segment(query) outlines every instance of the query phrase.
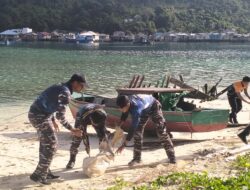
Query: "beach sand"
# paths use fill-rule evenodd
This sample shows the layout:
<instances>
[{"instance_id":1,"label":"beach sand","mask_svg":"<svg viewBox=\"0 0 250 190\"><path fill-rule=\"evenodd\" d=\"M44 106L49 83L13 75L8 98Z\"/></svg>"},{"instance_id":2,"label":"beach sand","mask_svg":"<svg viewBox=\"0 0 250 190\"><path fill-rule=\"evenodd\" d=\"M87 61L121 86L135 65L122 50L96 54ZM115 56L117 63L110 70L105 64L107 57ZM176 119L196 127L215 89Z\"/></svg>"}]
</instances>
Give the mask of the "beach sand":
<instances>
[{"instance_id":1,"label":"beach sand","mask_svg":"<svg viewBox=\"0 0 250 190\"><path fill-rule=\"evenodd\" d=\"M173 133L176 154L178 162L177 166L157 163L155 165L154 162L166 162L166 154L160 146L144 150L142 154L142 158L144 165L132 169L127 167L127 163L132 159L132 147L126 148L122 154L116 156L106 174L100 177L90 179L83 175L82 168L82 161L87 155L84 151L84 147L81 145L80 149L74 169L66 171L65 167L69 159L69 149L71 141L71 136L69 132L62 127L58 135L59 144L58 145L58 150L51 165L51 170L57 175L61 176L61 180L56 180L49 186L43 186L33 182L29 179L29 175L34 171L38 161L38 149L39 145L36 132L33 127L29 124L26 113L29 108L29 104L15 105L8 107L0 106L1 115L0 124L0 189L80 189L104 189L113 185L116 178L122 178L126 181L137 183L147 182L155 178L160 174L166 174L173 171L183 171L183 169L191 171L202 171L206 169L204 162L199 162L187 168L188 162L193 161L199 152L213 150L217 151L239 147L244 145L236 136L240 128L227 128L223 130L206 133L194 133L191 140L191 133ZM250 105L243 104L243 109L239 114L238 118L241 124L250 122ZM93 130L90 126L88 130L90 132L91 156L98 154L98 143L97 138ZM217 101L207 102L200 104L202 107L223 108L230 108L226 100L215 100ZM73 124L74 120L68 110L67 117ZM145 138L145 142L153 139Z\"/></svg>"}]
</instances>

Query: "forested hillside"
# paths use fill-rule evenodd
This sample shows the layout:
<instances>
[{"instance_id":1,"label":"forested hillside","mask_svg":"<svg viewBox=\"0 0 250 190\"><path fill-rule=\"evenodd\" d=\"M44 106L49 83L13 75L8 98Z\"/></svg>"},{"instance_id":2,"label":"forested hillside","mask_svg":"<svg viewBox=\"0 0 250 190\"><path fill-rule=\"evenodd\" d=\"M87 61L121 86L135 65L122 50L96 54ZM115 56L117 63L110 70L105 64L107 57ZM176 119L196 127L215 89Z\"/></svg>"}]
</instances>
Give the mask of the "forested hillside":
<instances>
[{"instance_id":1,"label":"forested hillside","mask_svg":"<svg viewBox=\"0 0 250 190\"><path fill-rule=\"evenodd\" d=\"M197 32L218 31L228 28L234 28L241 32L246 32L250 31L250 0L0 0L0 31L10 28L30 27L37 31L50 31L57 29L71 31L91 30L99 32L108 33L118 30L122 30L128 32L140 32L151 33L157 31Z\"/></svg>"}]
</instances>

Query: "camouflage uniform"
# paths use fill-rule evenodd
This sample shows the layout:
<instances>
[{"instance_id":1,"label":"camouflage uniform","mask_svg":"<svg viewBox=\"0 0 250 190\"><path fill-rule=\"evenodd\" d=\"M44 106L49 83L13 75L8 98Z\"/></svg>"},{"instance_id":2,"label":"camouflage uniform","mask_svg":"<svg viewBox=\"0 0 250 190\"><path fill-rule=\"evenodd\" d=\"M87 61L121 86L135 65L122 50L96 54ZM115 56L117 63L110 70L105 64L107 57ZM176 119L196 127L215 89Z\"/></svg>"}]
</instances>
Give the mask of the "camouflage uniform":
<instances>
[{"instance_id":1,"label":"camouflage uniform","mask_svg":"<svg viewBox=\"0 0 250 190\"><path fill-rule=\"evenodd\" d=\"M35 174L43 178L46 178L49 170L50 165L55 154L57 146L57 137L53 129L54 129L53 125L52 120L54 120L54 113L56 113L56 117L64 127L70 130L72 127L65 118L66 106L69 101L70 95L72 91L69 84L65 82L65 84L54 85L50 87L43 92L41 94L35 101L31 106L29 112L28 116L29 120L33 127L37 130L38 136L40 142L39 153L39 162L36 169L33 174Z\"/></svg>"},{"instance_id":2,"label":"camouflage uniform","mask_svg":"<svg viewBox=\"0 0 250 190\"><path fill-rule=\"evenodd\" d=\"M106 116L106 113L102 108L100 105L94 104L88 104L84 106L78 111L76 118L75 127L76 128L78 128L82 130L83 132L83 137L79 137L75 136L72 137L72 141L70 149L70 154L76 156L78 152L79 147L82 141L83 141L86 150L88 153L89 145L89 139L87 133L87 127L88 125L92 125L94 128L96 132L99 139L99 144L109 133L109 132L105 127L105 118L101 123L95 124L93 124L90 119L93 113L97 111L103 112ZM91 119L94 120L95 118Z\"/></svg>"},{"instance_id":3,"label":"camouflage uniform","mask_svg":"<svg viewBox=\"0 0 250 190\"><path fill-rule=\"evenodd\" d=\"M141 153L143 142L143 135L145 126L150 117L155 124L157 134L166 152L168 157L171 162L175 162L175 154L173 144L167 132L167 130L165 124L165 120L161 109L161 105L159 101L148 95L132 95L134 96L129 96L130 102L130 108L128 113L124 114L122 116L122 120L126 119L128 115L129 112L130 113L132 117L132 125L129 130L126 140L130 141L134 135L134 160L141 160Z\"/></svg>"}]
</instances>

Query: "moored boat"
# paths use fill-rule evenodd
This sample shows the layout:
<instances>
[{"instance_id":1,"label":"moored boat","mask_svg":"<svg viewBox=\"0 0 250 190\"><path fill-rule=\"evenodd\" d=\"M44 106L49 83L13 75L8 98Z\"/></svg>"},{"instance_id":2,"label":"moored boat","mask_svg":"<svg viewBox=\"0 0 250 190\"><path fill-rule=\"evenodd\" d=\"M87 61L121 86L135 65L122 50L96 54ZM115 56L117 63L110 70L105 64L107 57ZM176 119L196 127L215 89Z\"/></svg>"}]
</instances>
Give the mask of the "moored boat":
<instances>
[{"instance_id":1,"label":"moored boat","mask_svg":"<svg viewBox=\"0 0 250 190\"><path fill-rule=\"evenodd\" d=\"M227 109L217 109L197 108L195 104L191 103L185 101L184 97L196 98L205 101L210 101L216 99L217 95L213 93L204 93L184 83L182 76L180 81L170 77L164 77L162 81L158 81L154 87L151 87L151 84L143 84L145 76L134 76L128 85L117 89L118 94L130 95L143 94L152 94L157 100L161 101L163 114L168 131L169 132L209 132L223 129L227 127L228 122L229 110ZM120 121L121 113L116 105L116 99L114 98L90 95L83 94L78 100L71 100L69 105L74 117L77 111L83 104L92 103L105 104L104 108L108 114L106 122L107 127L114 128L117 126ZM151 134L155 134L155 128L153 122L149 120L145 127L145 131ZM129 131L132 121L130 116L122 126L125 131ZM169 83L173 83L178 86L181 88L169 88ZM217 83L214 88L218 85Z\"/></svg>"},{"instance_id":2,"label":"moored boat","mask_svg":"<svg viewBox=\"0 0 250 190\"><path fill-rule=\"evenodd\" d=\"M198 109L191 111L167 111L163 110L164 117L166 121L166 125L169 132L190 132L192 133L197 132L207 132L219 130L223 129L227 127L228 120L229 110L225 109ZM93 103L104 104L105 106L104 108L108 115L106 122L107 127L111 128L115 128L118 124L120 120L121 113L118 108L115 104L115 98L111 98L98 96L87 95L83 95L80 99L76 100L77 99L71 100L69 105L73 116L75 116L78 109L83 105L87 103ZM145 127L145 133L155 133L155 129L153 124L150 120ZM131 125L131 118L129 117L123 126L124 131L128 131L128 130Z\"/></svg>"}]
</instances>

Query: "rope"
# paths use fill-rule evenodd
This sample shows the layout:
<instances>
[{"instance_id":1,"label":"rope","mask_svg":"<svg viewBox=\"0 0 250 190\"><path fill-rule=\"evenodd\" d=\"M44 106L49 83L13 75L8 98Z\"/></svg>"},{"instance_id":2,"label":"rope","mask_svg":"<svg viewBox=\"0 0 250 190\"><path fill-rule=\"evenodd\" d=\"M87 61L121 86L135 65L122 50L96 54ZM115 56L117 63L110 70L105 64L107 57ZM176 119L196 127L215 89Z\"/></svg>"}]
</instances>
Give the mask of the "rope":
<instances>
[{"instance_id":1,"label":"rope","mask_svg":"<svg viewBox=\"0 0 250 190\"><path fill-rule=\"evenodd\" d=\"M16 115L15 115L11 117L4 119L4 121L8 121L23 115L29 113L27 111L20 114Z\"/></svg>"}]
</instances>

